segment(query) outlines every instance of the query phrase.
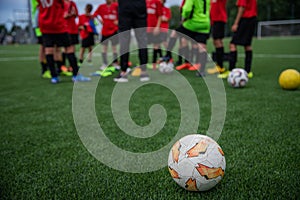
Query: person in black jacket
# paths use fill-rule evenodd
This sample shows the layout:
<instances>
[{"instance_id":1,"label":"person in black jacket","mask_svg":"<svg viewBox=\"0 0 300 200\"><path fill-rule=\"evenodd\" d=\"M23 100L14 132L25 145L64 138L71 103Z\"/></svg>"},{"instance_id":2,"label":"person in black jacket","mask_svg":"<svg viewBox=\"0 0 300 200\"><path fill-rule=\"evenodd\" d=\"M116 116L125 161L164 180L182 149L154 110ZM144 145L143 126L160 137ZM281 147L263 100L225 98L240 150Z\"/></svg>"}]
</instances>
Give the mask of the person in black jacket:
<instances>
[{"instance_id":1,"label":"person in black jacket","mask_svg":"<svg viewBox=\"0 0 300 200\"><path fill-rule=\"evenodd\" d=\"M129 58L130 52L129 54L130 32L131 28L134 28L136 38L138 43L139 53L140 66L142 71L140 77L140 81L148 81L150 80L149 76L146 71L146 65L148 61L147 42L147 35L146 31L147 23L147 17L146 4L145 0L130 0L132 1L124 0L118 0L119 8L118 6L119 32L120 54L121 55L120 60L121 71L118 77L114 78L114 82L128 82L127 71Z\"/></svg>"}]
</instances>

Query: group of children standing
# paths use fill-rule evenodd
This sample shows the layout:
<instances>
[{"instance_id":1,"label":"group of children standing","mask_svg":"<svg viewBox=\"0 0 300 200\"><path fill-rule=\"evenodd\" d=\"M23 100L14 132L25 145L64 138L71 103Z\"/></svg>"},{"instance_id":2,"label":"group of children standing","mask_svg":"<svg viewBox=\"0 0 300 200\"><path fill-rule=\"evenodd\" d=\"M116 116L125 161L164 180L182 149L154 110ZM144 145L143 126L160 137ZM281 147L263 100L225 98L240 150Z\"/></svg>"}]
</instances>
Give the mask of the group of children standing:
<instances>
[{"instance_id":1,"label":"group of children standing","mask_svg":"<svg viewBox=\"0 0 300 200\"><path fill-rule=\"evenodd\" d=\"M227 78L228 72L223 65L224 51L223 41L225 30L225 25L227 21L226 6L226 0L205 0L201 1L187 0L183 0L181 7L181 25L168 36L168 23L171 18L171 13L170 9L164 6L165 0L139 0L131 1L126 3L125 0L108 0L103 4L99 5L97 9L93 12L93 7L90 3L86 5L84 14L79 15L76 4L71 0L59 0L55 1L37 0L32 0L32 4L38 11L38 27L41 31L39 42L41 44L40 53L40 59L42 67L42 74L46 73L46 62L51 72L51 83L59 83L58 74L73 75L73 81L88 81L91 79L78 74L78 67L83 61L85 49L89 49L88 62L92 59L92 49L94 44L94 36L97 32L95 26L96 19L102 24L101 37L103 63L100 69L104 70L110 63L107 58L108 45L110 41L112 46L113 60L112 65L121 70L118 81L125 77L126 72L123 70L128 68L128 59L126 54L121 56L121 61L118 62L117 44L119 43L119 39L116 35L123 30L128 30L134 28L144 27L146 31L146 45L152 45L153 51L152 61L148 64L148 52L140 51L139 56L141 61L140 64L146 64L148 68L155 69L157 61L161 58L172 62L172 56L171 52L175 45L178 37L180 42L179 52L185 59L184 63L178 63L177 70L185 69L196 70L199 77L205 76L205 65L207 61L206 43L210 33L212 31L213 42L216 49L216 68L206 70L209 74L220 73L219 78ZM251 78L254 74L251 72L252 56L251 42L255 27L257 11L256 0L237 0L238 12L234 23L232 27L233 37L230 43L229 70L233 69L237 61L237 50L236 45L241 45L245 47L245 68ZM81 45L78 64L75 54L75 45L79 44L78 33L81 39ZM120 51L129 49L124 44L125 40L121 36L120 41ZM67 58L73 70L66 70L64 67L65 58ZM190 63L191 57L188 55L194 55L195 59L194 63ZM165 55L162 54L161 45L165 47L166 51ZM192 40L192 50L189 50L188 44ZM128 15L133 16L134 19L125 17ZM65 47L62 53L59 47ZM78 16L78 23L75 21ZM122 16L121 23L119 17Z\"/></svg>"}]
</instances>

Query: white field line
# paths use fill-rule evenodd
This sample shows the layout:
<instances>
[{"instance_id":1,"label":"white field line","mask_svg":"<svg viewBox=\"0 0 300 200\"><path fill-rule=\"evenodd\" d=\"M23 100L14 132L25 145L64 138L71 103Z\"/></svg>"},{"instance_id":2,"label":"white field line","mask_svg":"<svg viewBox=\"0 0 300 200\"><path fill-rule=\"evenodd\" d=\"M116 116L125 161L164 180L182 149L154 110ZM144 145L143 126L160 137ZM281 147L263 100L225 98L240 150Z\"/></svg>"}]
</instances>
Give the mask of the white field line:
<instances>
[{"instance_id":1,"label":"white field line","mask_svg":"<svg viewBox=\"0 0 300 200\"><path fill-rule=\"evenodd\" d=\"M256 58L271 58L288 59L300 59L300 54L254 54L253 57ZM31 61L36 60L39 58L36 56L28 56L24 57L25 56L21 57L0 57L0 62L20 61ZM93 53L93 56L97 57L102 55L99 53ZM242 53L241 53L237 56L240 57L244 57L246 56ZM133 52L130 54L137 54L137 52Z\"/></svg>"},{"instance_id":2,"label":"white field line","mask_svg":"<svg viewBox=\"0 0 300 200\"><path fill-rule=\"evenodd\" d=\"M253 58L300 58L300 54L255 54L254 53ZM241 53L237 56L240 57L245 57L244 53Z\"/></svg>"},{"instance_id":3,"label":"white field line","mask_svg":"<svg viewBox=\"0 0 300 200\"><path fill-rule=\"evenodd\" d=\"M29 61L36 60L39 58L36 56L28 56L24 57L5 57L7 58L3 57L0 57L0 62L4 62L17 61Z\"/></svg>"}]
</instances>

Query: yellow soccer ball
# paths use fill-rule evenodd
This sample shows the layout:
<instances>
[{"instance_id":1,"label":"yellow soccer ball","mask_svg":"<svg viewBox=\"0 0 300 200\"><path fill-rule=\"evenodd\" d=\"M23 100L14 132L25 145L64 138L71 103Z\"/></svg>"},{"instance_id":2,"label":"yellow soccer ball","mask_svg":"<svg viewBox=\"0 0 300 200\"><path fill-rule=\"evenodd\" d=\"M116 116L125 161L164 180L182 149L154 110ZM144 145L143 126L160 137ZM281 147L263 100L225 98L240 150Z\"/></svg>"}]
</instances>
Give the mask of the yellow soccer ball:
<instances>
[{"instance_id":1,"label":"yellow soccer ball","mask_svg":"<svg viewBox=\"0 0 300 200\"><path fill-rule=\"evenodd\" d=\"M281 73L279 77L279 82L280 86L284 89L290 90L294 90L298 88L300 85L300 74L297 70L293 69L287 69L282 72Z\"/></svg>"}]
</instances>

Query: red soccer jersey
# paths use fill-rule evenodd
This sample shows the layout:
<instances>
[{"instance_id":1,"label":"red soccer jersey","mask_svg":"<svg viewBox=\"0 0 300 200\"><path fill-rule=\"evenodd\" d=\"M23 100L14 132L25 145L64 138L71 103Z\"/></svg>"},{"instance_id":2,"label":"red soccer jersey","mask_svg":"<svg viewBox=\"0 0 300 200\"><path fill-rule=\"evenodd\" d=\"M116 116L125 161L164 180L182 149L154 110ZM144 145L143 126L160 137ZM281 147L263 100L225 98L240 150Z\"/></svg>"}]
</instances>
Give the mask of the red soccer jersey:
<instances>
[{"instance_id":1,"label":"red soccer jersey","mask_svg":"<svg viewBox=\"0 0 300 200\"><path fill-rule=\"evenodd\" d=\"M242 16L243 18L247 18L256 17L257 15L257 1L255 0L237 0L237 1L236 5L240 7L240 6L245 8L244 12Z\"/></svg>"},{"instance_id":2,"label":"red soccer jersey","mask_svg":"<svg viewBox=\"0 0 300 200\"><path fill-rule=\"evenodd\" d=\"M90 24L93 19L93 17L85 14L79 16L78 26L82 26L84 27L83 31L81 28L80 33L81 40L82 39L84 39L88 37L90 33L93 33L93 30Z\"/></svg>"},{"instance_id":3,"label":"red soccer jersey","mask_svg":"<svg viewBox=\"0 0 300 200\"><path fill-rule=\"evenodd\" d=\"M43 34L52 34L63 33L67 32L66 27L66 21L63 16L64 16L64 0L47 1L43 0L38 0L39 8L39 15L38 20L40 29Z\"/></svg>"},{"instance_id":4,"label":"red soccer jersey","mask_svg":"<svg viewBox=\"0 0 300 200\"><path fill-rule=\"evenodd\" d=\"M210 14L211 22L212 24L217 21L225 22L226 24L227 20L226 4L226 0L211 0L211 5Z\"/></svg>"},{"instance_id":5,"label":"red soccer jersey","mask_svg":"<svg viewBox=\"0 0 300 200\"><path fill-rule=\"evenodd\" d=\"M65 12L64 16L69 15L67 14L72 14L72 16L65 18L65 19L67 23L67 30L69 34L78 34L78 27L76 23L76 18L78 15L78 10L76 4L72 1L66 2L65 0Z\"/></svg>"},{"instance_id":6,"label":"red soccer jersey","mask_svg":"<svg viewBox=\"0 0 300 200\"><path fill-rule=\"evenodd\" d=\"M171 19L171 10L168 8L164 6L163 7L163 13L162 17L165 18L169 20ZM168 32L168 30L167 30L169 27L169 21L162 21L160 27L162 28L161 31L162 32Z\"/></svg>"},{"instance_id":7,"label":"red soccer jersey","mask_svg":"<svg viewBox=\"0 0 300 200\"><path fill-rule=\"evenodd\" d=\"M162 16L162 4L160 0L146 0L147 10L147 32L152 32L154 27L156 27L158 21L158 17Z\"/></svg>"},{"instance_id":8,"label":"red soccer jersey","mask_svg":"<svg viewBox=\"0 0 300 200\"><path fill-rule=\"evenodd\" d=\"M118 32L118 27L117 23L118 19L118 5L117 3L113 3L109 5L105 4L101 4L94 13L94 15L95 17L99 15L102 19L103 20L102 35L104 36L108 36L114 34L117 30Z\"/></svg>"}]
</instances>

